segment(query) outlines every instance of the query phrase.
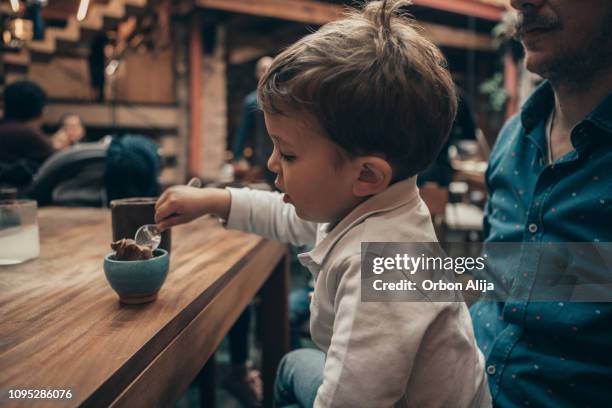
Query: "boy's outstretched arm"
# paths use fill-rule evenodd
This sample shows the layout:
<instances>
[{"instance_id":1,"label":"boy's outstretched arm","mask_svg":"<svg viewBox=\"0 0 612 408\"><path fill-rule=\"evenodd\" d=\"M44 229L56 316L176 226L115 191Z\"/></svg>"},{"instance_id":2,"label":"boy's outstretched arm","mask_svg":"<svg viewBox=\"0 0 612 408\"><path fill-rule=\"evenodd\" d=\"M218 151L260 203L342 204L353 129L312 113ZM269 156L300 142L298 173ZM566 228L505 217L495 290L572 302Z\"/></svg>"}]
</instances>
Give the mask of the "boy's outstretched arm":
<instances>
[{"instance_id":1,"label":"boy's outstretched arm","mask_svg":"<svg viewBox=\"0 0 612 408\"><path fill-rule=\"evenodd\" d=\"M226 227L254 233L269 239L292 244L298 246L309 245L311 246L315 244L317 228L317 223L304 220L298 217L293 205L283 202L282 194L275 192L253 190L246 188L228 188L231 195L230 203L231 207L227 220Z\"/></svg>"},{"instance_id":2,"label":"boy's outstretched arm","mask_svg":"<svg viewBox=\"0 0 612 408\"><path fill-rule=\"evenodd\" d=\"M293 206L283 202L280 193L251 190L247 188L239 189L200 188L178 185L170 188L163 193L156 204L155 221L160 229L164 230L173 226L187 223L201 216L208 214L227 220L227 227L257 234L267 238L297 245L313 245L316 237L317 224L300 219L296 214Z\"/></svg>"},{"instance_id":3,"label":"boy's outstretched arm","mask_svg":"<svg viewBox=\"0 0 612 408\"><path fill-rule=\"evenodd\" d=\"M155 207L155 221L160 229L164 230L176 225L187 223L203 215L210 214L227 220L231 203L231 198L230 194L227 190L218 188L197 188L179 185L170 188L163 193L158 200Z\"/></svg>"}]
</instances>

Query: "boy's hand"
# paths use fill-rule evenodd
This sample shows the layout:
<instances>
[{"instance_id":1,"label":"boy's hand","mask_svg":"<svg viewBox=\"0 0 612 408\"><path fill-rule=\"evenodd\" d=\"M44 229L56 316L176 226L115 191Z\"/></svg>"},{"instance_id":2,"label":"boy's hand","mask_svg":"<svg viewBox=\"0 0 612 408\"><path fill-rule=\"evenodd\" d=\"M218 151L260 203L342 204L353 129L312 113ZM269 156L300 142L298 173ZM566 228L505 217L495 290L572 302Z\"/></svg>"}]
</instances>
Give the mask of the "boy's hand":
<instances>
[{"instance_id":1,"label":"boy's hand","mask_svg":"<svg viewBox=\"0 0 612 408\"><path fill-rule=\"evenodd\" d=\"M178 185L170 188L163 193L156 203L155 221L158 227L162 231L176 225L187 223L205 214L211 214L226 219L228 215L230 207L231 197L229 192L223 189L211 188L202 188L204 189Z\"/></svg>"}]
</instances>

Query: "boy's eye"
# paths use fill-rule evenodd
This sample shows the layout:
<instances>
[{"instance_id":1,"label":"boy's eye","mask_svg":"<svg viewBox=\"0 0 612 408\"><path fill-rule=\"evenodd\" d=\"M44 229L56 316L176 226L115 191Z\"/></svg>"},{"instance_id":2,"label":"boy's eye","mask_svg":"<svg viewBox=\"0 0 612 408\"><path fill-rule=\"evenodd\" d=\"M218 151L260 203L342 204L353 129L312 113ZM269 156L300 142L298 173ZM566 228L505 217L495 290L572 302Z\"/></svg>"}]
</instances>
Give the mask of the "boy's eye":
<instances>
[{"instance_id":1,"label":"boy's eye","mask_svg":"<svg viewBox=\"0 0 612 408\"><path fill-rule=\"evenodd\" d=\"M293 161L296 157L292 155L288 155L286 154L280 153L280 156L281 160L288 161Z\"/></svg>"}]
</instances>

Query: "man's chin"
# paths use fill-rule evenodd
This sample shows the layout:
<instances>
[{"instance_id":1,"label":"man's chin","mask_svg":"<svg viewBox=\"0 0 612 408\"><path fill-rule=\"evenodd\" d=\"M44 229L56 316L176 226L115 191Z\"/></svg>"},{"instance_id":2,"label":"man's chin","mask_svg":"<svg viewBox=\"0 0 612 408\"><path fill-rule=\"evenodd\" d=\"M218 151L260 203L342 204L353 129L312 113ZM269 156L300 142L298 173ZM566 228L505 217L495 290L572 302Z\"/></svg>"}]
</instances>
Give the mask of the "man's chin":
<instances>
[{"instance_id":1,"label":"man's chin","mask_svg":"<svg viewBox=\"0 0 612 408\"><path fill-rule=\"evenodd\" d=\"M592 55L582 50L577 50L567 47L563 49L548 47L550 48L533 50L527 49L525 57L525 65L526 69L546 79L553 81L570 82L581 81L594 72L597 66L602 64L603 59L596 55Z\"/></svg>"},{"instance_id":2,"label":"man's chin","mask_svg":"<svg viewBox=\"0 0 612 408\"><path fill-rule=\"evenodd\" d=\"M525 68L529 71L531 72L539 75L542 76L541 69L540 65L532 60L526 59L525 62Z\"/></svg>"},{"instance_id":3,"label":"man's chin","mask_svg":"<svg viewBox=\"0 0 612 408\"><path fill-rule=\"evenodd\" d=\"M527 70L531 72L539 75L547 79L555 68L554 59L542 52L528 52L525 59L525 66Z\"/></svg>"}]
</instances>

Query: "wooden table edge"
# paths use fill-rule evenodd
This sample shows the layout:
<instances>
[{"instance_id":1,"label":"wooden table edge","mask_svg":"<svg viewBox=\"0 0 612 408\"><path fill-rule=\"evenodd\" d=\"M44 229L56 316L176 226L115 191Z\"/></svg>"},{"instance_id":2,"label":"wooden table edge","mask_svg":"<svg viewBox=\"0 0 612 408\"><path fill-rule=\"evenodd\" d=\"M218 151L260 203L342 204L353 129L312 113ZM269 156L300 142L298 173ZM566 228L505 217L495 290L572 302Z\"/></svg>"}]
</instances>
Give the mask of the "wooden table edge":
<instances>
[{"instance_id":1,"label":"wooden table edge","mask_svg":"<svg viewBox=\"0 0 612 408\"><path fill-rule=\"evenodd\" d=\"M104 398L96 393L86 400L83 406L141 407L158 406L167 406L173 403L184 393L199 371L217 348L242 311L276 268L282 263L286 263L287 250L286 245L273 241L264 241L253 249L245 258L245 262L237 264L234 272L225 281L226 285L219 289L215 296L184 329L179 332L169 343L128 386L113 399ZM229 299L241 299L234 306L229 315L216 324L217 333L203 338L202 334L211 329L208 325L213 318L227 309L223 302ZM186 347L196 351L194 356L188 356L183 353ZM237 273L252 268L252 273ZM178 363L182 361L184 365Z\"/></svg>"}]
</instances>

